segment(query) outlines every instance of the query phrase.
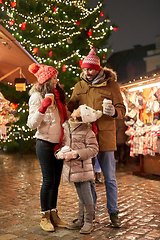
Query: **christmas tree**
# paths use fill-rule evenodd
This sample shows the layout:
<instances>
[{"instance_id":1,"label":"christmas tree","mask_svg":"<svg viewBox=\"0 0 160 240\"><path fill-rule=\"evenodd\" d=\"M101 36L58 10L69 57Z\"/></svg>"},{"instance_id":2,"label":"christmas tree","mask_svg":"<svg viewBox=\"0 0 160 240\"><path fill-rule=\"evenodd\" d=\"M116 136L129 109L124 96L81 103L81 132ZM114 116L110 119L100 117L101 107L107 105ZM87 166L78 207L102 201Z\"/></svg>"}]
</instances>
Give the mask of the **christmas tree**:
<instances>
[{"instance_id":1,"label":"christmas tree","mask_svg":"<svg viewBox=\"0 0 160 240\"><path fill-rule=\"evenodd\" d=\"M64 88L69 95L71 89L79 79L79 75L81 71L80 66L81 61L88 53L94 47L98 56L103 59L102 64L105 63L107 54L109 53L111 49L108 45L108 39L112 31L116 31L117 27L109 21L109 17L104 15L103 10L104 9L103 0L93 9L89 8L88 1L83 0L79 1L63 0L14 0L10 1L0 0L1 10L2 10L1 23L20 43L37 61L40 64L45 64L54 66L59 72L59 77L60 81L64 86Z\"/></svg>"}]
</instances>

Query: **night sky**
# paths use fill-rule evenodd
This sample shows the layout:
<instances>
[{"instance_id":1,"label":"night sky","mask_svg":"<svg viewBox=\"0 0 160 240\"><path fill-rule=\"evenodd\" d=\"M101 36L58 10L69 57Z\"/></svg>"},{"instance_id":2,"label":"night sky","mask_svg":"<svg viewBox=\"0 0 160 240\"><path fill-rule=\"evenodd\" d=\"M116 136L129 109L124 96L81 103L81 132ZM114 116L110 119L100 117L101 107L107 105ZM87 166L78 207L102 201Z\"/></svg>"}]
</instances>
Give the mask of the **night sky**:
<instances>
[{"instance_id":1,"label":"night sky","mask_svg":"<svg viewBox=\"0 0 160 240\"><path fill-rule=\"evenodd\" d=\"M118 27L117 32L113 32L112 36L109 39L109 43L114 45L111 46L115 52L121 51L132 48L136 45L140 45L144 46L155 43L155 37L160 34L160 0L104 0L105 6L104 13L108 13L111 23L115 23ZM90 6L95 7L99 1L96 0L90 0Z\"/></svg>"}]
</instances>

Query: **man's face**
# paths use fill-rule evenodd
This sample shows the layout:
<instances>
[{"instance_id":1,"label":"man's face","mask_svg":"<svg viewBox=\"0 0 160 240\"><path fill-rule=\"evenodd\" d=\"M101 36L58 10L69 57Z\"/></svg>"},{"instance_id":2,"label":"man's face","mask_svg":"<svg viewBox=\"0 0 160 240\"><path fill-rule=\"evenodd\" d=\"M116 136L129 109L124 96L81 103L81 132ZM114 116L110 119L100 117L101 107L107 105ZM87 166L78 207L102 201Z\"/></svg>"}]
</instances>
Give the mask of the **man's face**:
<instances>
[{"instance_id":1,"label":"man's face","mask_svg":"<svg viewBox=\"0 0 160 240\"><path fill-rule=\"evenodd\" d=\"M99 71L94 69L86 68L84 68L83 71L87 79L87 80L91 81L98 75Z\"/></svg>"}]
</instances>

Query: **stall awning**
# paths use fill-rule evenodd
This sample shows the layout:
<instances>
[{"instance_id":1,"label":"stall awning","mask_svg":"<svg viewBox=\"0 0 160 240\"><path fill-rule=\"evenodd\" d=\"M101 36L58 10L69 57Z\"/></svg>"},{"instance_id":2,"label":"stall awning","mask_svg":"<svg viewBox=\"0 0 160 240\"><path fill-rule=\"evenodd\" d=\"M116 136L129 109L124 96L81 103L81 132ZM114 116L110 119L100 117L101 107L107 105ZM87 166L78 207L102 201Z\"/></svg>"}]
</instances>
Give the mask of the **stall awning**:
<instances>
[{"instance_id":1,"label":"stall awning","mask_svg":"<svg viewBox=\"0 0 160 240\"><path fill-rule=\"evenodd\" d=\"M1 24L0 27L0 81L14 83L15 78L18 78L23 77L27 79L28 84L36 82L36 79L33 74L31 74L28 70L28 66L36 61L20 44Z\"/></svg>"},{"instance_id":2,"label":"stall awning","mask_svg":"<svg viewBox=\"0 0 160 240\"><path fill-rule=\"evenodd\" d=\"M151 77L146 77L145 79L145 77L139 80L133 80L127 83L120 85L121 90L127 88L130 92L132 91L141 90L146 88L150 88L156 86L160 86L160 74L156 74Z\"/></svg>"}]
</instances>

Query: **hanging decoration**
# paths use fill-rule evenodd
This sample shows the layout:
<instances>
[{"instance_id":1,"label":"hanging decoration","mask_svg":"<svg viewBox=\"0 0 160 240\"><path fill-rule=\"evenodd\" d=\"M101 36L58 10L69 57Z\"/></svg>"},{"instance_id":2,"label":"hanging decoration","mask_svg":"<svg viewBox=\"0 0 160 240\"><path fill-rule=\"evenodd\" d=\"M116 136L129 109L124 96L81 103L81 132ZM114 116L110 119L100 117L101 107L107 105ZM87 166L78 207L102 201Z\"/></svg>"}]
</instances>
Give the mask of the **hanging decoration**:
<instances>
[{"instance_id":1,"label":"hanging decoration","mask_svg":"<svg viewBox=\"0 0 160 240\"><path fill-rule=\"evenodd\" d=\"M36 54L38 52L38 48L33 48L33 54Z\"/></svg>"},{"instance_id":2,"label":"hanging decoration","mask_svg":"<svg viewBox=\"0 0 160 240\"><path fill-rule=\"evenodd\" d=\"M47 22L49 21L49 18L48 17L44 17L44 21Z\"/></svg>"},{"instance_id":3,"label":"hanging decoration","mask_svg":"<svg viewBox=\"0 0 160 240\"><path fill-rule=\"evenodd\" d=\"M53 53L53 51L50 51L48 55L50 56L48 57L52 57Z\"/></svg>"},{"instance_id":4,"label":"hanging decoration","mask_svg":"<svg viewBox=\"0 0 160 240\"><path fill-rule=\"evenodd\" d=\"M9 21L9 25L12 26L13 26L13 25L15 21L13 20L11 21Z\"/></svg>"},{"instance_id":5,"label":"hanging decoration","mask_svg":"<svg viewBox=\"0 0 160 240\"><path fill-rule=\"evenodd\" d=\"M76 22L77 27L78 26L80 25L80 21L78 19Z\"/></svg>"},{"instance_id":6,"label":"hanging decoration","mask_svg":"<svg viewBox=\"0 0 160 240\"><path fill-rule=\"evenodd\" d=\"M57 10L57 6L56 5L53 9L53 10L55 14Z\"/></svg>"},{"instance_id":7,"label":"hanging decoration","mask_svg":"<svg viewBox=\"0 0 160 240\"><path fill-rule=\"evenodd\" d=\"M91 28L88 32L88 36L91 37L92 36L92 32Z\"/></svg>"},{"instance_id":8,"label":"hanging decoration","mask_svg":"<svg viewBox=\"0 0 160 240\"><path fill-rule=\"evenodd\" d=\"M11 7L14 8L16 7L16 2L11 2Z\"/></svg>"},{"instance_id":9,"label":"hanging decoration","mask_svg":"<svg viewBox=\"0 0 160 240\"><path fill-rule=\"evenodd\" d=\"M25 30L26 26L26 23L22 23L21 25L21 29L24 30Z\"/></svg>"},{"instance_id":10,"label":"hanging decoration","mask_svg":"<svg viewBox=\"0 0 160 240\"><path fill-rule=\"evenodd\" d=\"M102 11L100 14L100 15L102 18L104 14L103 13Z\"/></svg>"},{"instance_id":11,"label":"hanging decoration","mask_svg":"<svg viewBox=\"0 0 160 240\"><path fill-rule=\"evenodd\" d=\"M62 68L62 71L65 72L66 70L66 65L64 64Z\"/></svg>"},{"instance_id":12,"label":"hanging decoration","mask_svg":"<svg viewBox=\"0 0 160 240\"><path fill-rule=\"evenodd\" d=\"M118 29L118 27L114 27L113 30L116 32Z\"/></svg>"},{"instance_id":13,"label":"hanging decoration","mask_svg":"<svg viewBox=\"0 0 160 240\"><path fill-rule=\"evenodd\" d=\"M18 104L11 103L10 105L12 108L12 109L16 110L16 109L18 106Z\"/></svg>"},{"instance_id":14,"label":"hanging decoration","mask_svg":"<svg viewBox=\"0 0 160 240\"><path fill-rule=\"evenodd\" d=\"M3 4L3 0L0 0L0 3Z\"/></svg>"}]
</instances>

